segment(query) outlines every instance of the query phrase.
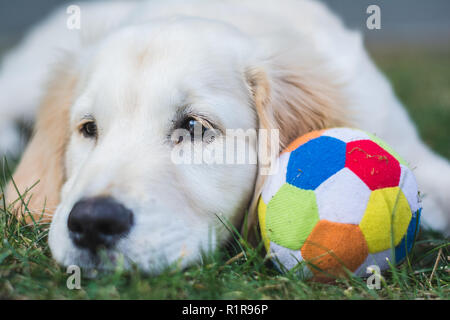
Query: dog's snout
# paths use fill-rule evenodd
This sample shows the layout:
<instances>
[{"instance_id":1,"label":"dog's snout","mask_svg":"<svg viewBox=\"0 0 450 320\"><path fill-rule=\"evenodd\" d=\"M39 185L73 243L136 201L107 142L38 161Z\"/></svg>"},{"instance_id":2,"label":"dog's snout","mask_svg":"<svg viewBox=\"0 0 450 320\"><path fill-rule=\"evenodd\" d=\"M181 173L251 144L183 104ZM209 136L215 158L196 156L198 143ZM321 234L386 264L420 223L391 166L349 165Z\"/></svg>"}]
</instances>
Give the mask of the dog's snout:
<instances>
[{"instance_id":1,"label":"dog's snout","mask_svg":"<svg viewBox=\"0 0 450 320\"><path fill-rule=\"evenodd\" d=\"M109 248L115 244L118 240L129 232L133 223L133 213L121 204L112 198L108 197L100 197L81 200L74 205L69 215L68 222L68 226L71 238L76 245L80 247L89 249L94 251L102 247Z\"/></svg>"}]
</instances>

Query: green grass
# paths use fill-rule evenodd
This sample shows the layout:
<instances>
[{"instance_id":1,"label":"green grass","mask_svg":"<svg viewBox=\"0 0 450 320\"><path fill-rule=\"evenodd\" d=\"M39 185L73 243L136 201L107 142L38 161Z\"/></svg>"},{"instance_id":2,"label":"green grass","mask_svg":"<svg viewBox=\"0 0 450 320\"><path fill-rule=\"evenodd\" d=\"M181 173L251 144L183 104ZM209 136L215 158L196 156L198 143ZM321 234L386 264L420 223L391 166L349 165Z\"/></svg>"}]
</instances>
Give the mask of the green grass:
<instances>
[{"instance_id":1,"label":"green grass","mask_svg":"<svg viewBox=\"0 0 450 320\"><path fill-rule=\"evenodd\" d=\"M228 246L205 258L204 263L181 270L176 267L169 268L160 275L155 277L146 275L136 270L125 271L119 267L112 271L94 279L82 278L80 290L69 290L66 286L67 275L65 269L52 261L47 243L47 225L29 226L23 221L18 221L2 203L0 198L0 233L2 237L0 244L0 298L15 299L450 299L450 274L449 269L450 241L437 233L421 231L410 260L386 273L380 290L370 290L361 278L342 279L326 284L302 280L295 272L280 274L265 257L261 247L252 249L243 238L230 241ZM412 117L416 122L423 138L437 151L450 158L450 58L450 54L433 55L422 53L414 55L380 55L376 57L377 64L387 73L400 97L408 107ZM2 185L3 173L0 172L0 185ZM239 254L239 259L229 260ZM442 254L437 261L438 251Z\"/></svg>"}]
</instances>

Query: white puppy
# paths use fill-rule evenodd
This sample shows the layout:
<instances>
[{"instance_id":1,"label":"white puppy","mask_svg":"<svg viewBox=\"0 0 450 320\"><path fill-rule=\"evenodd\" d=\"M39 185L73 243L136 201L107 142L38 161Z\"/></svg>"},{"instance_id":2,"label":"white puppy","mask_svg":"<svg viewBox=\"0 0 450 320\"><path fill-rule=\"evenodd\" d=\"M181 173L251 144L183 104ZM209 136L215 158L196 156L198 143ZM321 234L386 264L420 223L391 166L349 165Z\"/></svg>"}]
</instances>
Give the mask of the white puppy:
<instances>
[{"instance_id":1,"label":"white puppy","mask_svg":"<svg viewBox=\"0 0 450 320\"><path fill-rule=\"evenodd\" d=\"M185 266L201 259L201 254L222 245L230 235L218 216L238 227L247 209L251 227L255 224L254 205L265 177L259 173L261 164L178 164L172 154L181 146L201 145L194 153L213 148L231 136L229 129L279 129L281 147L308 130L347 124L375 133L389 143L412 164L423 194L424 220L428 226L448 233L450 229L450 167L448 161L436 155L421 142L411 121L386 80L375 67L365 51L359 34L348 30L320 3L308 0L296 1L227 0L205 1L187 1L111 2L81 4L81 30L70 30L66 28L67 13L63 7L32 31L20 46L5 58L0 74L0 148L15 147L11 122L21 116L37 117L34 135L14 176L23 193L39 179L40 183L25 195L31 196L30 209L40 212L45 202L47 215L53 217L48 240L55 259L65 265L77 264L83 267L99 267L98 248L104 247L112 261L124 256L127 267L131 262L150 272L157 273L167 264L176 263ZM216 137L202 143L201 134L212 129ZM262 152L255 140L248 139L248 150ZM172 138L178 128L187 132L183 139ZM8 194L11 201L16 198L11 188ZM194 135L194 128L200 130L200 139ZM267 142L270 151L279 147ZM61 52L56 60L54 51L59 48Z\"/></svg>"}]
</instances>

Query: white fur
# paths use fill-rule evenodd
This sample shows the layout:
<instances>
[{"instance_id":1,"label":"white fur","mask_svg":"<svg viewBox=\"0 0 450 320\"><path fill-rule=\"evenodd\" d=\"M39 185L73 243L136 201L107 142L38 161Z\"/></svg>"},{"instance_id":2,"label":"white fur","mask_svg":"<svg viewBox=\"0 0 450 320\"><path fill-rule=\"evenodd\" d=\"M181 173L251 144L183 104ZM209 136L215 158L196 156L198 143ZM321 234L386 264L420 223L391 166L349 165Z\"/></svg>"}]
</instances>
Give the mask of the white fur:
<instances>
[{"instance_id":1,"label":"white fur","mask_svg":"<svg viewBox=\"0 0 450 320\"><path fill-rule=\"evenodd\" d=\"M77 89L77 97L70 111L72 133L66 155L67 180L62 191L62 199L51 226L49 241L54 257L63 264L93 265L87 253L75 247L68 238L67 217L74 203L84 197L90 197L108 192L132 210L135 215L135 226L128 237L120 241L112 256L123 254L128 262L135 262L143 269L158 273L163 265L179 261L184 266L200 259L201 253L225 241L229 235L214 214L222 215L234 223L238 222L251 197L257 168L253 165L218 165L176 166L169 160L171 147L166 138L170 122L179 107L188 103L195 110L216 119L225 128L257 128L257 118L250 105L244 74L246 68L257 67L275 50L282 52L298 47L315 62L319 56L324 62L323 73L331 71L341 85L356 127L372 132L384 139L412 164L424 197L424 224L449 233L450 191L450 167L448 161L436 155L420 141L413 124L385 78L374 66L364 49L359 34L349 31L320 3L308 0L294 1L229 0L205 1L186 1L110 2L81 5L82 19L81 32L65 29L65 9L59 9L46 21L29 34L25 41L5 58L0 75L0 150L15 146L14 136L4 139L4 132L11 136L10 122L22 116L33 117L54 57L54 47L70 52L74 55L73 67L80 71L81 79ZM99 125L100 137L97 143L82 138L75 129L81 117L87 113L95 115ZM136 57L147 49L143 63L137 66Z\"/></svg>"}]
</instances>

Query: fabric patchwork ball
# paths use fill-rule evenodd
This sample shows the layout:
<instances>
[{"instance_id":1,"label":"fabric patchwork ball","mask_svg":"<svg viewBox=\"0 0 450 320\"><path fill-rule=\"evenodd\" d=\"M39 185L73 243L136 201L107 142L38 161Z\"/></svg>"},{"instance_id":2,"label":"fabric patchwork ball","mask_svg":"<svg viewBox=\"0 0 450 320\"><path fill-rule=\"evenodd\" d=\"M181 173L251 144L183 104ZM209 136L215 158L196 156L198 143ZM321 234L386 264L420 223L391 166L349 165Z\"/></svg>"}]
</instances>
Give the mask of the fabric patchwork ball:
<instances>
[{"instance_id":1,"label":"fabric patchwork ball","mask_svg":"<svg viewBox=\"0 0 450 320\"><path fill-rule=\"evenodd\" d=\"M370 276L366 269L370 266L378 266L382 271L403 261L411 250L418 231L421 211L421 207L416 180L407 163L390 147L384 141L373 135L356 129L346 128L333 128L308 133L292 142L281 154L278 159L278 172L268 177L258 203L258 212L261 234L267 252L271 254L272 260L281 271L297 268L307 277L326 278L343 275L348 271L360 276Z\"/></svg>"}]
</instances>

